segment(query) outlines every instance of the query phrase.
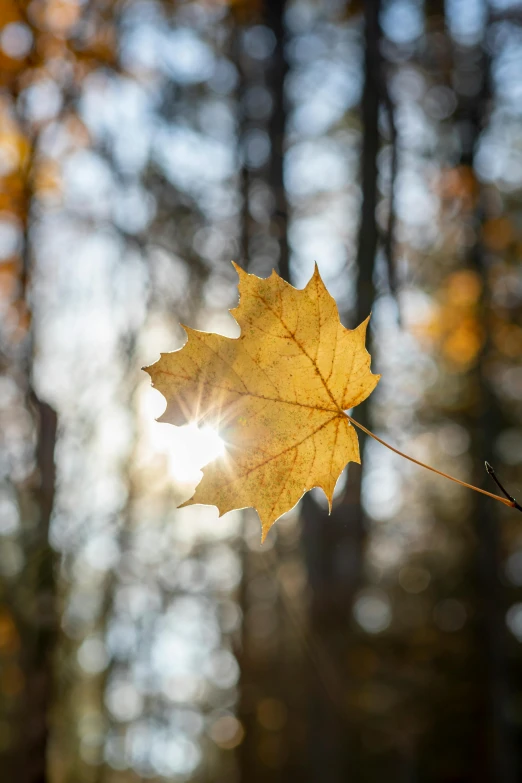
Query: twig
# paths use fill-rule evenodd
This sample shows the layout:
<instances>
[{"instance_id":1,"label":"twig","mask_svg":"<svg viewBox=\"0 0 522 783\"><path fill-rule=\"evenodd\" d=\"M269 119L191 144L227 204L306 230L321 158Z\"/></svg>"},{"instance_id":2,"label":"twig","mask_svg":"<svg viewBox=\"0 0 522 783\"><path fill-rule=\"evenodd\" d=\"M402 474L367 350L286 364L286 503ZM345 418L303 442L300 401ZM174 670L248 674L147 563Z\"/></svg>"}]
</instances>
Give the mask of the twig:
<instances>
[{"instance_id":1,"label":"twig","mask_svg":"<svg viewBox=\"0 0 522 783\"><path fill-rule=\"evenodd\" d=\"M405 454L384 441L358 422L354 420L351 416L346 415L350 422L382 445L404 458L439 475L456 483L492 498L510 507L517 508L522 511L522 509L514 499L509 496L501 486L495 477L496 482L506 495L506 498L494 494L451 476Z\"/></svg>"},{"instance_id":2,"label":"twig","mask_svg":"<svg viewBox=\"0 0 522 783\"><path fill-rule=\"evenodd\" d=\"M503 493L512 503L514 507L521 511L522 511L522 506L517 502L515 498L510 495L506 490L497 477L495 472L493 468L488 461L485 461L485 466L488 473L493 479L497 485Z\"/></svg>"}]
</instances>

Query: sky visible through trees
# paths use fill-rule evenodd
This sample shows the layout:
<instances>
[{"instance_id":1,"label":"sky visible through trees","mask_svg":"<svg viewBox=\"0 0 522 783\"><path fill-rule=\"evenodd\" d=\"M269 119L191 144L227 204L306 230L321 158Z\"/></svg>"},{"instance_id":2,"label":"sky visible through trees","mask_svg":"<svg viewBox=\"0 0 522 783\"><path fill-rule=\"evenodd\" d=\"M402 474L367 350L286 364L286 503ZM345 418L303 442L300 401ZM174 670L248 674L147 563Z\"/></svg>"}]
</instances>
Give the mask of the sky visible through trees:
<instances>
[{"instance_id":1,"label":"sky visible through trees","mask_svg":"<svg viewBox=\"0 0 522 783\"><path fill-rule=\"evenodd\" d=\"M482 462L489 459L512 494L522 496L522 114L522 5L506 0L361 0L222 0L2 0L0 24L0 779L25 783L222 783L516 782L522 772L522 532L520 515L416 467L361 436L362 468L353 464L339 479L331 517L321 490L314 490L276 524L261 547L257 515L249 509L219 517L212 506L176 507L192 494L203 466L227 448L217 432L156 423L165 403L140 368L184 343L182 324L235 337L240 331L227 310L238 304L234 261L263 278L273 269L299 289L307 283L316 262L346 326L352 328L371 312L372 370L383 378L357 419L405 453L495 493Z\"/></svg>"}]
</instances>

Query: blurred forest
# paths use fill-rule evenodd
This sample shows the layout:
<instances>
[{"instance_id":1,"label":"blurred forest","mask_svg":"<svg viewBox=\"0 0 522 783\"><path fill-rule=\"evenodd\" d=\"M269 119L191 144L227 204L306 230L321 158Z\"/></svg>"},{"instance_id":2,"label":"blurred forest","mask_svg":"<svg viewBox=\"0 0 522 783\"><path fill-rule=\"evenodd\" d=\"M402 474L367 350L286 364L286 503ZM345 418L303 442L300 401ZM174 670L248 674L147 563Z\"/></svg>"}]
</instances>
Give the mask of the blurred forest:
<instances>
[{"instance_id":1,"label":"blurred forest","mask_svg":"<svg viewBox=\"0 0 522 783\"><path fill-rule=\"evenodd\" d=\"M323 492L314 490L276 524L263 547L255 511L233 512L218 520L215 507L175 508L192 494L202 467L224 447L216 432L156 423L165 403L140 368L185 341L179 322L235 337L239 329L227 310L238 302L233 259L262 277L274 269L299 288L309 280L315 260L347 326L354 327L371 312L372 369L384 377L356 418L408 454L495 493L483 463L488 458L512 493L522 490L522 5L506 0L36 0L0 0L0 778L7 783L283 783L514 783L522 778L522 519L518 513L417 467L361 436L363 467L352 464L337 484L334 512L328 516Z\"/></svg>"}]
</instances>

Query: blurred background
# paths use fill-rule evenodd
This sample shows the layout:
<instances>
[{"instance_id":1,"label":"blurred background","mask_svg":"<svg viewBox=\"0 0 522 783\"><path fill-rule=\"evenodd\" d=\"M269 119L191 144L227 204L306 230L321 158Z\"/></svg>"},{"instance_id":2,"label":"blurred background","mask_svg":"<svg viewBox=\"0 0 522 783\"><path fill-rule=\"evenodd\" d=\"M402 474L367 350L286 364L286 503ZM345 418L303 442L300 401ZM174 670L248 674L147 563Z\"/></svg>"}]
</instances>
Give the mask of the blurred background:
<instances>
[{"instance_id":1,"label":"blurred background","mask_svg":"<svg viewBox=\"0 0 522 783\"><path fill-rule=\"evenodd\" d=\"M184 343L180 322L235 337L239 329L227 310L238 302L233 259L261 277L275 269L298 288L308 282L315 260L347 326L354 327L372 311L370 346L380 385L356 418L404 452L495 493L483 467L488 458L513 495L522 494L522 5L506 0L186 0L1 0L0 25L0 778L7 783L283 783L515 782L522 779L522 522L519 513L423 470L361 436L363 463L342 474L330 518L322 492L314 490L276 524L261 548L259 520L252 509L218 518L215 507L175 508L192 494L202 467L224 448L217 432L155 423L165 404L140 368Z\"/></svg>"}]
</instances>

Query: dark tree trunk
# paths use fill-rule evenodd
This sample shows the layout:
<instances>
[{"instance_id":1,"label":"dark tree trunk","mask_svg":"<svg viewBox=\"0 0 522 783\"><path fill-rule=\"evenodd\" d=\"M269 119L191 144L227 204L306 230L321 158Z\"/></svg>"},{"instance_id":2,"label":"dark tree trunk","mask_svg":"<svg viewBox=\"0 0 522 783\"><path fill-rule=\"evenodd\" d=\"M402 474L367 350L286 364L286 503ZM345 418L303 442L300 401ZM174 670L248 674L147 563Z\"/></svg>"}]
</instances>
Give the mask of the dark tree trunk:
<instances>
[{"instance_id":1,"label":"dark tree trunk","mask_svg":"<svg viewBox=\"0 0 522 783\"><path fill-rule=\"evenodd\" d=\"M14 360L16 370L25 385L25 402L35 430L35 470L25 485L19 489L33 500L25 506L31 518L36 512L36 520L22 521L25 567L12 593L13 611L21 641L20 664L24 684L18 716L17 735L13 778L23 783L48 783L47 757L49 733L49 716L53 690L53 663L57 632L56 601L56 555L49 542L49 531L55 493L56 477L54 455L57 436L57 413L50 405L38 398L33 386L33 369L35 334L30 304L30 286L32 281L34 258L31 245L32 216L34 191L33 173L38 147L38 135L34 134L21 115L19 123L30 146L30 153L25 167L20 216L23 227L23 238L19 292L19 305L29 323L22 351Z\"/></svg>"},{"instance_id":2,"label":"dark tree trunk","mask_svg":"<svg viewBox=\"0 0 522 783\"><path fill-rule=\"evenodd\" d=\"M26 615L26 627L24 631L26 646L22 653L23 667L25 678L25 715L21 727L20 779L30 783L45 783L49 780L47 766L47 756L49 733L49 714L53 690L53 668L57 631L56 602L56 556L49 544L49 528L55 493L55 472L54 455L57 431L57 417L53 407L38 399L33 392L30 399L35 410L38 430L37 454L38 484L34 492L39 511L39 522L36 541L28 551L29 569L32 573L34 595L31 614Z\"/></svg>"},{"instance_id":3,"label":"dark tree trunk","mask_svg":"<svg viewBox=\"0 0 522 783\"><path fill-rule=\"evenodd\" d=\"M328 670L337 699L321 681L314 677L311 694L310 779L334 783L340 783L357 774L353 767L354 738L350 729L350 717L344 707L350 676L346 666L350 637L351 608L360 579L365 530L365 523L361 502L361 466L350 464L347 486L337 506L330 517L308 494L303 500L303 545L312 591L310 613L311 632L314 637L322 641L328 657ZM380 146L378 122L380 100L382 96L380 42L381 34L379 21L380 0L368 0L363 4L365 37L364 85L362 103L362 157L361 172L362 206L358 243L355 321L357 325L370 314L375 295L374 278L375 260L378 243L378 229L376 221L377 193L377 158ZM357 418L365 425L369 422L365 405L357 410Z\"/></svg>"},{"instance_id":4,"label":"dark tree trunk","mask_svg":"<svg viewBox=\"0 0 522 783\"><path fill-rule=\"evenodd\" d=\"M285 98L285 81L288 70L288 66L285 54L285 43L286 39L284 23L286 0L265 0L265 18L267 26L272 30L276 41L268 72L268 82L273 102L273 107L269 127L271 150L268 179L274 198L274 208L271 219L270 229L271 235L277 239L279 247L278 272L283 279L290 281L291 275L289 260L288 233L288 204L284 181L284 156L287 108Z\"/></svg>"},{"instance_id":5,"label":"dark tree trunk","mask_svg":"<svg viewBox=\"0 0 522 783\"><path fill-rule=\"evenodd\" d=\"M487 502L475 495L473 513L477 540L476 559L477 594L477 644L481 654L481 681L487 685L482 701L483 706L483 725L479 728L480 737L476 739L482 746L490 780L500 783L514 783L518 779L512 733L508 724L509 676L505 646L506 642L505 609L502 602L502 591L499 576L501 568L501 549L498 504ZM470 381L475 391L473 409L469 413L468 424L472 444L474 483L492 492L491 483L484 468L484 459L491 458L492 445L502 425L502 415L487 378L487 366L489 349L488 328L491 318L487 263L481 238L483 222L487 216L482 189L474 171L476 147L482 130L488 119L490 92L490 58L485 46L478 45L470 47L454 46L454 71L456 84L470 73L477 73L476 64L480 65L480 82L472 94L459 95L456 118L460 133L461 151L460 162L470 173L475 191L475 204L471 217L471 226L476 239L468 254L467 264L479 277L482 288L482 298L479 304L479 319L484 332L484 343L475 368L470 374Z\"/></svg>"},{"instance_id":6,"label":"dark tree trunk","mask_svg":"<svg viewBox=\"0 0 522 783\"><path fill-rule=\"evenodd\" d=\"M243 551L243 575L240 600L244 616L241 647L238 652L241 669L241 694L239 714L246 735L238 751L240 780L244 783L282 783L287 780L305 780L299 740L294 740L296 726L300 725L299 690L302 675L299 671L301 652L295 638L300 621L294 613L291 602L285 601L277 571L285 565L285 549L281 548L277 533L276 552L265 551L255 552L245 545ZM252 61L240 43L245 25L237 37L234 49L241 81L238 91L240 137L243 141L251 129L266 130L270 140L270 152L267 164L252 172L244 162L240 177L243 204L240 248L245 267L252 267L252 242L277 240L277 251L270 260L283 279L290 281L288 242L288 206L283 174L287 106L284 95L287 66L284 49L285 36L284 21L285 2L264 1L258 18L248 20L252 24L263 22L274 33L275 49L265 64ZM245 98L250 88L263 85L270 91L272 110L268 120L250 119L246 111ZM256 220L249 209L250 190L253 185L264 186L271 197L272 206L268 222ZM273 631L265 636L256 627L256 613L270 613ZM270 709L277 717L278 710L286 713L286 719L277 730L270 730ZM265 262L263 268L255 265L255 274L270 274ZM263 585L272 594L270 599L263 595Z\"/></svg>"}]
</instances>

